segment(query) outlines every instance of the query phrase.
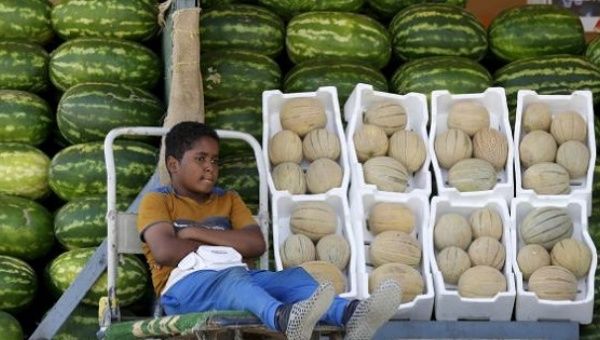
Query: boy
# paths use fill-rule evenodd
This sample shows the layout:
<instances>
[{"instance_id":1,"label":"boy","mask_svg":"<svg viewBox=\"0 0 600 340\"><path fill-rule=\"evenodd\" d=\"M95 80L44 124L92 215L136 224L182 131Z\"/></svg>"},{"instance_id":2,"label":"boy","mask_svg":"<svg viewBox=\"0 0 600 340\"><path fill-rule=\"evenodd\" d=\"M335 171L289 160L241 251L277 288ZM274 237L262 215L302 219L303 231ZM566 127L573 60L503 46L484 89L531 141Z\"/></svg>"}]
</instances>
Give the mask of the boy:
<instances>
[{"instance_id":1,"label":"boy","mask_svg":"<svg viewBox=\"0 0 600 340\"><path fill-rule=\"evenodd\" d=\"M161 303L167 315L212 310L248 310L255 314L267 327L285 333L289 339L309 339L316 323L320 320L328 324L346 326L346 339L369 339L381 325L389 319L399 305L401 296L400 287L393 281L386 281L365 301L350 301L334 296L333 286L328 283L319 285L306 271L299 267L277 272L261 270L249 270L241 260L260 256L266 250L263 236L251 213L237 193L216 187L219 171L219 137L215 131L202 123L184 121L174 126L165 137L165 162L171 178L171 186L160 188L144 196L139 208L137 225L143 242L144 253L150 266L155 293L161 295Z\"/></svg>"}]
</instances>

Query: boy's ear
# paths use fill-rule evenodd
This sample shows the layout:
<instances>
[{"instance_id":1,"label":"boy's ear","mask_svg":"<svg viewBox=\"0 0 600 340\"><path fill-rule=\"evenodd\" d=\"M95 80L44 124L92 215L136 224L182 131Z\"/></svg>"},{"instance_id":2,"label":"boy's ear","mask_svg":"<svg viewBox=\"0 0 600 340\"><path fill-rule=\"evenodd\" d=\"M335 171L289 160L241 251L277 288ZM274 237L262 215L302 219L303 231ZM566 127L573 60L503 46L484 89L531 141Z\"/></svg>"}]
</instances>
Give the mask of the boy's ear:
<instances>
[{"instance_id":1,"label":"boy's ear","mask_svg":"<svg viewBox=\"0 0 600 340\"><path fill-rule=\"evenodd\" d=\"M172 174L173 173L177 171L179 167L179 162L176 158L172 156L168 156L166 162L168 172Z\"/></svg>"}]
</instances>

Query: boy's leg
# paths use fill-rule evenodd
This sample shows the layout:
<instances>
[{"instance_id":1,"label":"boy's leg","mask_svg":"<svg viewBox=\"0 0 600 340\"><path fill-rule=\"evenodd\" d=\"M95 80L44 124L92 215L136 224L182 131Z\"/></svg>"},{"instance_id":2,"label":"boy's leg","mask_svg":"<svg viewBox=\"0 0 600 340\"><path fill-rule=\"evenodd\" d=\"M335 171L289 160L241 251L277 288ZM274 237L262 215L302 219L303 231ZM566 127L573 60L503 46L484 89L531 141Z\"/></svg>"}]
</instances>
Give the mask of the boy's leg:
<instances>
[{"instance_id":1,"label":"boy's leg","mask_svg":"<svg viewBox=\"0 0 600 340\"><path fill-rule=\"evenodd\" d=\"M283 304L273 297L253 281L247 270L242 267L234 267L219 271L205 270L191 273L168 290L160 299L167 315L214 310L246 310L250 311L260 318L267 326L273 329L277 329L274 321L277 308Z\"/></svg>"},{"instance_id":2,"label":"boy's leg","mask_svg":"<svg viewBox=\"0 0 600 340\"><path fill-rule=\"evenodd\" d=\"M284 305L253 282L252 278L247 270L241 267L234 267L219 271L200 271L190 274L170 288L160 299L168 315L211 310L248 310L258 316L265 325L272 329L285 331L288 339L293 340L308 339L316 323L331 304L334 294L332 285L320 285L306 298L291 305ZM285 310L284 318L276 317L279 311ZM276 323L280 320L285 321L283 327Z\"/></svg>"},{"instance_id":3,"label":"boy's leg","mask_svg":"<svg viewBox=\"0 0 600 340\"><path fill-rule=\"evenodd\" d=\"M284 303L294 303L306 299L314 293L319 284L316 280L301 267L295 267L276 272L260 270L249 271L255 283L260 286L273 297ZM322 317L320 321L330 325L342 326L344 312L349 301L343 298L336 296L328 310Z\"/></svg>"}]
</instances>

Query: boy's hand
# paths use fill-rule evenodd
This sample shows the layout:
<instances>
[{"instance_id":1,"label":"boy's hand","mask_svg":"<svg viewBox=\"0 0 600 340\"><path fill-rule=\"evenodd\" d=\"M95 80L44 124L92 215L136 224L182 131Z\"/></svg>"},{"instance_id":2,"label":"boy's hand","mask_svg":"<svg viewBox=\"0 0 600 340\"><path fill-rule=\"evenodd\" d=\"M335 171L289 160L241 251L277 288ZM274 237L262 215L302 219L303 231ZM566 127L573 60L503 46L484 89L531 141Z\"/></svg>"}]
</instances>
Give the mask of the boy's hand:
<instances>
[{"instance_id":1,"label":"boy's hand","mask_svg":"<svg viewBox=\"0 0 600 340\"><path fill-rule=\"evenodd\" d=\"M194 225L196 226L189 226L184 228L178 229L177 234L176 232L177 237L181 239L193 240L198 237L193 235L198 235L198 233L205 229L204 227L197 225L199 226Z\"/></svg>"}]
</instances>

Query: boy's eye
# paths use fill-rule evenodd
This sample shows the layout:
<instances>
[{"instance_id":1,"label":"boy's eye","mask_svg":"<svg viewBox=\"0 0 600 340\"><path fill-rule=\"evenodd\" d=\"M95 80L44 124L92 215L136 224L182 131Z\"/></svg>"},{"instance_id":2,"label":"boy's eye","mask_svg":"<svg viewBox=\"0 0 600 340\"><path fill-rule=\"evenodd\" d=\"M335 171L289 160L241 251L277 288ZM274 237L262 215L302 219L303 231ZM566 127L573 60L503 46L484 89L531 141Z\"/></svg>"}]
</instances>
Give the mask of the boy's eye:
<instances>
[{"instance_id":1,"label":"boy's eye","mask_svg":"<svg viewBox=\"0 0 600 340\"><path fill-rule=\"evenodd\" d=\"M196 159L197 162L202 163L208 160L206 156L197 156ZM220 160L217 158L211 158L210 160L210 164L213 165L218 165L220 164Z\"/></svg>"}]
</instances>

